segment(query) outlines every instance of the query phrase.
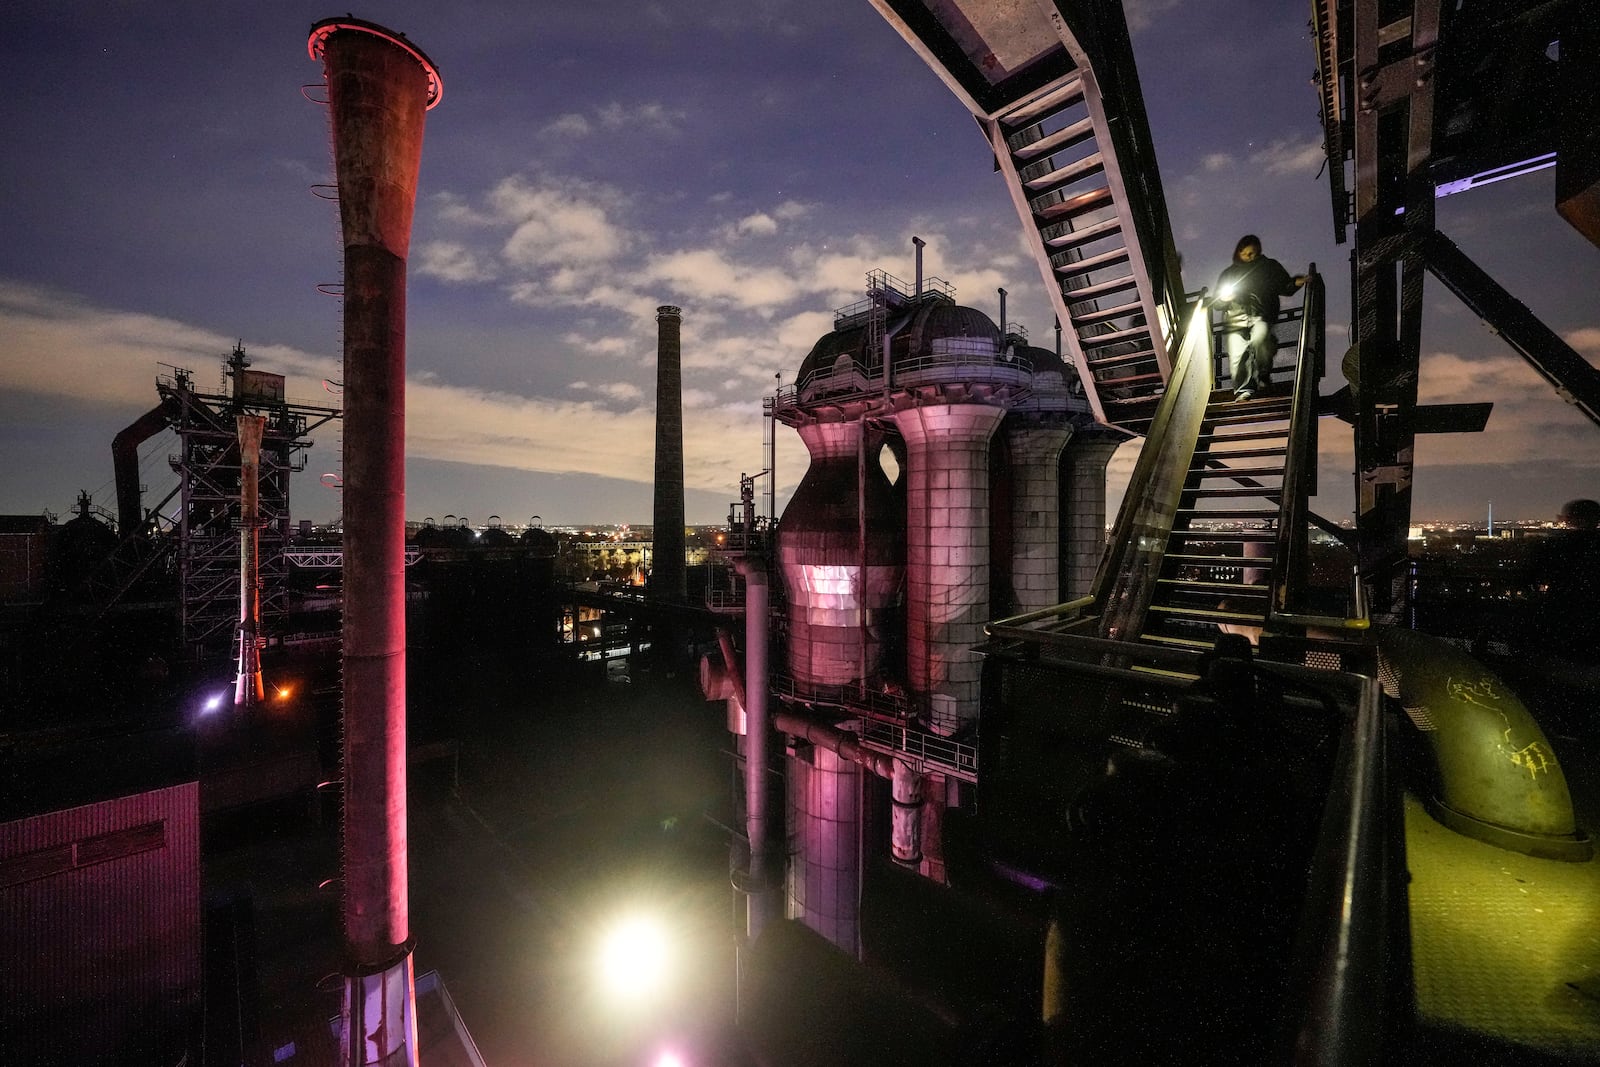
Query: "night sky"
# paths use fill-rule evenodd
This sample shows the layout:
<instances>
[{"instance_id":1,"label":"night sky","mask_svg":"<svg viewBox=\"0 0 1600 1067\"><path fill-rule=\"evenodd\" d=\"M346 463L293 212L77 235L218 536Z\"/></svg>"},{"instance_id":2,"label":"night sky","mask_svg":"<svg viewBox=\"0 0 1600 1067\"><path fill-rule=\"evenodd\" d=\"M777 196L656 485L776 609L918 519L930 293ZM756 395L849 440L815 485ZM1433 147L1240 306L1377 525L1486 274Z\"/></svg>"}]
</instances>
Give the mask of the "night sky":
<instances>
[{"instance_id":1,"label":"night sky","mask_svg":"<svg viewBox=\"0 0 1600 1067\"><path fill-rule=\"evenodd\" d=\"M649 3L596 0L581 4L381 3L353 13L405 33L439 64L446 93L428 119L409 285L409 516L555 524L650 520L655 306L682 305L689 522L723 518L741 472L763 467L760 400L830 326L832 309L860 298L867 270L912 277L912 234L928 240L927 271L955 284L959 301L997 315L997 285L1010 290L1010 315L1048 344L1052 318L1008 196L969 114L864 0ZM288 374L290 397L325 402L321 379L338 377L339 303L314 288L340 276L336 207L307 191L332 179L324 111L300 93L322 75L304 47L311 22L344 11L306 3L10 1L0 22L0 58L7 75L0 185L0 513L67 512L80 488L112 507L110 438L154 403L158 362L193 368L202 387L220 386L220 361L240 338L260 369ZM1314 260L1329 277L1330 369L1347 343L1349 247L1333 243L1304 3L1144 0L1127 8L1187 287L1212 285L1240 233L1253 232L1293 271ZM1424 336L1423 399L1496 401L1487 434L1419 439L1416 518L1481 517L1492 498L1497 518L1551 516L1566 498L1600 495L1600 435L1440 286L1430 280ZM1555 214L1550 170L1439 202L1439 227L1589 359L1600 357L1600 254ZM331 520L340 505L317 476L337 469L337 431L324 427L293 490L295 519ZM1325 420L1320 512L1337 520L1351 515L1350 431ZM143 479L156 494L170 483L171 434L146 442ZM804 452L791 430L780 430L779 507L804 470ZM1118 484L1131 466L1131 446L1112 465Z\"/></svg>"}]
</instances>

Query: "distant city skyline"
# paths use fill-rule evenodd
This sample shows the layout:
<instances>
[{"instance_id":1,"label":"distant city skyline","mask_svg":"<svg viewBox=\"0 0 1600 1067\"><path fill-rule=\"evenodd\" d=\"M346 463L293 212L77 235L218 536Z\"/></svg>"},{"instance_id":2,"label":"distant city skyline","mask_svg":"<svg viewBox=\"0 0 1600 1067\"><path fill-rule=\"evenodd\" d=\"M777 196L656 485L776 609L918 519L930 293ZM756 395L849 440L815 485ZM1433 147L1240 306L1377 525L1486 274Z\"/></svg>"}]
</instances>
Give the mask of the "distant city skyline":
<instances>
[{"instance_id":1,"label":"distant city skyline","mask_svg":"<svg viewBox=\"0 0 1600 1067\"><path fill-rule=\"evenodd\" d=\"M792 373L874 267L910 278L913 234L928 240L927 270L954 283L959 301L997 315L997 286L1008 289L1010 314L1048 344L1052 317L1010 201L964 108L864 0L826 0L803 6L711 0L682 9L609 0L532 12L483 2L442 5L400 0L358 14L405 32L439 63L446 95L428 121L409 288L408 516L542 516L548 524L650 518L656 305L682 306L687 519L715 523L738 495L738 476L765 467L760 398ZM323 113L300 95L322 72L305 54L305 31L329 9L303 1L235 8L20 0L0 46L9 77L0 309L0 513L67 515L80 488L111 505L110 438L155 403L157 363L186 366L208 387L237 338L260 369L287 374L290 397L323 396L322 379L338 379L339 302L315 291L339 275L335 206L307 192L332 180ZM1315 260L1329 279L1330 393L1347 337L1346 246L1334 245L1304 10L1274 3L1147 0L1126 5L1163 183L1190 290L1212 284L1239 233L1260 233L1268 254L1296 267ZM1420 437L1414 497L1417 521L1472 517L1490 495L1505 516L1551 516L1567 498L1600 496L1600 434L1438 285L1428 283L1423 345L1423 400L1496 402L1486 434ZM1440 228L1590 360L1600 354L1600 254L1555 215L1550 170L1439 201ZM325 524L338 516L336 427L324 427L292 489L293 516ZM1324 419L1318 514L1346 523L1354 510L1349 429ZM794 432L778 431L779 512L808 463ZM153 494L170 481L170 435L146 442L143 472ZM1138 446L1126 445L1111 463L1113 509Z\"/></svg>"}]
</instances>

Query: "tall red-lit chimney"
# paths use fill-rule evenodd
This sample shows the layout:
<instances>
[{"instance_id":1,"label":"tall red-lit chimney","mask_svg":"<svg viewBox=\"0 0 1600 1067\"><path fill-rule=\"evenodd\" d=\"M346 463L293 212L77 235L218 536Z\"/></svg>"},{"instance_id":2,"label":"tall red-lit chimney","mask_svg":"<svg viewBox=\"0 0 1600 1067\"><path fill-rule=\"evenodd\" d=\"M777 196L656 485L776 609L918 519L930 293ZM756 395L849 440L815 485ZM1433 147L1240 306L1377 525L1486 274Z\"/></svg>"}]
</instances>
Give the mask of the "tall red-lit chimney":
<instances>
[{"instance_id":1,"label":"tall red-lit chimney","mask_svg":"<svg viewBox=\"0 0 1600 1067\"><path fill-rule=\"evenodd\" d=\"M437 103L443 87L433 63L400 34L361 20L335 17L314 24L307 47L325 65L344 248L343 711L343 924L346 958L341 1061L345 1066L418 1064L407 874L404 541L404 423L406 267L426 111Z\"/></svg>"}]
</instances>

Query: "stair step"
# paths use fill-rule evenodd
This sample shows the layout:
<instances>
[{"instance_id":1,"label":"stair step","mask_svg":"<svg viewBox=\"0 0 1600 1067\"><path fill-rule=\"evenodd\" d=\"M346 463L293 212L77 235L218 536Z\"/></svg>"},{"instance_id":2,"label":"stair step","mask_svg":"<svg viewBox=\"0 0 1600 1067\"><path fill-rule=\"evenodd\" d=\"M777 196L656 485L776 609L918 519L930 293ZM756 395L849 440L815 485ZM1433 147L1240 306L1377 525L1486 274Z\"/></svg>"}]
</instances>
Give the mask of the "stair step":
<instances>
[{"instance_id":1,"label":"stair step","mask_svg":"<svg viewBox=\"0 0 1600 1067\"><path fill-rule=\"evenodd\" d=\"M1280 413L1268 412L1241 412L1237 414L1223 415L1212 415L1209 411L1204 418L1204 423L1214 428L1218 426L1233 426L1284 421L1287 417L1287 412Z\"/></svg>"},{"instance_id":2,"label":"stair step","mask_svg":"<svg viewBox=\"0 0 1600 1067\"><path fill-rule=\"evenodd\" d=\"M1185 648L1209 651L1214 648L1216 642L1158 634L1146 633L1141 635L1140 640L1145 642L1181 648Z\"/></svg>"},{"instance_id":3,"label":"stair step","mask_svg":"<svg viewBox=\"0 0 1600 1067\"><path fill-rule=\"evenodd\" d=\"M1031 141L1016 143L1015 136L1008 138L1008 146L1014 160L1021 164L1082 143L1094 136L1092 118L1087 117L1062 127L1053 133L1045 134Z\"/></svg>"},{"instance_id":4,"label":"stair step","mask_svg":"<svg viewBox=\"0 0 1600 1067\"><path fill-rule=\"evenodd\" d=\"M1099 334L1079 335L1080 346L1085 349L1097 349L1133 340L1149 338L1151 332L1148 326L1142 325L1126 329L1111 331Z\"/></svg>"},{"instance_id":5,"label":"stair step","mask_svg":"<svg viewBox=\"0 0 1600 1067\"><path fill-rule=\"evenodd\" d=\"M1108 185L1085 191L1052 204L1034 208L1030 202L1030 207L1035 217L1041 224L1055 221L1062 218L1071 218L1105 206L1111 202L1112 194Z\"/></svg>"},{"instance_id":6,"label":"stair step","mask_svg":"<svg viewBox=\"0 0 1600 1067\"><path fill-rule=\"evenodd\" d=\"M1211 445L1241 441L1274 440L1285 441L1287 436L1285 430L1272 430L1250 431L1236 433L1220 434L1210 431L1203 430L1199 436L1202 441L1209 440Z\"/></svg>"},{"instance_id":7,"label":"stair step","mask_svg":"<svg viewBox=\"0 0 1600 1067\"><path fill-rule=\"evenodd\" d=\"M1072 314L1073 325L1078 326L1108 321L1125 316L1143 312L1142 302L1136 300L1132 302L1083 314Z\"/></svg>"},{"instance_id":8,"label":"stair step","mask_svg":"<svg viewBox=\"0 0 1600 1067\"><path fill-rule=\"evenodd\" d=\"M1256 519L1265 520L1276 519L1280 514L1278 509L1215 509L1179 508L1175 514L1193 519Z\"/></svg>"},{"instance_id":9,"label":"stair step","mask_svg":"<svg viewBox=\"0 0 1600 1067\"><path fill-rule=\"evenodd\" d=\"M1184 495L1196 498L1221 498L1255 496L1279 496L1282 492L1282 486L1274 485L1270 486L1238 486L1219 488L1207 488L1185 489Z\"/></svg>"},{"instance_id":10,"label":"stair step","mask_svg":"<svg viewBox=\"0 0 1600 1067\"><path fill-rule=\"evenodd\" d=\"M1094 383L1097 387L1106 387L1126 385L1151 380L1159 381L1162 377L1159 372L1155 372L1112 379L1096 379Z\"/></svg>"},{"instance_id":11,"label":"stair step","mask_svg":"<svg viewBox=\"0 0 1600 1067\"><path fill-rule=\"evenodd\" d=\"M1060 111L1083 99L1083 87L1081 75L1074 74L1063 83L1007 113L997 116L1000 122L1014 130L1033 124L1052 113Z\"/></svg>"},{"instance_id":12,"label":"stair step","mask_svg":"<svg viewBox=\"0 0 1600 1067\"><path fill-rule=\"evenodd\" d=\"M1130 257L1129 248L1121 247L1077 261L1058 266L1054 269L1058 275L1069 276L1086 273L1107 265L1128 261Z\"/></svg>"},{"instance_id":13,"label":"stair step","mask_svg":"<svg viewBox=\"0 0 1600 1067\"><path fill-rule=\"evenodd\" d=\"M1181 587L1183 591L1208 592L1213 591L1228 594L1239 594L1245 596L1264 596L1270 591L1266 584L1252 584L1171 578L1159 578L1157 583Z\"/></svg>"},{"instance_id":14,"label":"stair step","mask_svg":"<svg viewBox=\"0 0 1600 1067\"><path fill-rule=\"evenodd\" d=\"M1090 360L1089 365L1092 370L1107 367L1120 366L1155 359L1155 353L1154 349L1145 349L1136 352Z\"/></svg>"},{"instance_id":15,"label":"stair step","mask_svg":"<svg viewBox=\"0 0 1600 1067\"><path fill-rule=\"evenodd\" d=\"M1229 477L1265 477L1282 476L1284 472L1283 466L1230 467L1225 466L1207 466L1190 468L1189 473L1203 479Z\"/></svg>"},{"instance_id":16,"label":"stair step","mask_svg":"<svg viewBox=\"0 0 1600 1067\"><path fill-rule=\"evenodd\" d=\"M1251 458L1282 457L1286 455L1286 445L1277 447L1246 449L1219 449L1212 447L1203 453L1208 460L1225 460ZM1218 442L1213 442L1213 446Z\"/></svg>"},{"instance_id":17,"label":"stair step","mask_svg":"<svg viewBox=\"0 0 1600 1067\"><path fill-rule=\"evenodd\" d=\"M1214 411L1218 413L1282 412L1287 414L1291 405L1290 397L1264 397L1241 401L1229 398L1214 400L1207 404L1207 415Z\"/></svg>"},{"instance_id":18,"label":"stair step","mask_svg":"<svg viewBox=\"0 0 1600 1067\"><path fill-rule=\"evenodd\" d=\"M1096 152L1087 155L1080 159L1053 169L1037 177L1021 181L1022 186L1035 196L1059 190L1089 175L1103 172L1105 168L1105 161L1102 155Z\"/></svg>"},{"instance_id":19,"label":"stair step","mask_svg":"<svg viewBox=\"0 0 1600 1067\"><path fill-rule=\"evenodd\" d=\"M1063 290L1063 296L1066 303L1071 304L1099 297L1114 292L1135 288L1138 283L1137 277L1130 273L1129 275L1076 289Z\"/></svg>"},{"instance_id":20,"label":"stair step","mask_svg":"<svg viewBox=\"0 0 1600 1067\"><path fill-rule=\"evenodd\" d=\"M1152 604L1149 610L1161 612L1166 615L1177 618L1243 622L1258 625L1264 623L1265 615L1230 610L1191 608Z\"/></svg>"},{"instance_id":21,"label":"stair step","mask_svg":"<svg viewBox=\"0 0 1600 1067\"><path fill-rule=\"evenodd\" d=\"M1234 543L1269 543L1277 540L1277 530L1218 531L1214 530L1174 530L1169 537L1173 540L1227 542ZM1270 558L1262 557L1262 562L1256 565L1269 566L1272 562Z\"/></svg>"},{"instance_id":22,"label":"stair step","mask_svg":"<svg viewBox=\"0 0 1600 1067\"><path fill-rule=\"evenodd\" d=\"M1052 237L1042 238L1047 248L1058 250L1068 249L1119 232L1121 228L1121 220L1117 216L1079 229L1069 229Z\"/></svg>"},{"instance_id":23,"label":"stair step","mask_svg":"<svg viewBox=\"0 0 1600 1067\"><path fill-rule=\"evenodd\" d=\"M1214 567L1228 569L1243 569L1261 567L1264 561L1259 559L1247 560L1238 556L1220 556L1198 553L1175 553L1169 551L1163 555L1163 562L1177 562L1189 565Z\"/></svg>"}]
</instances>

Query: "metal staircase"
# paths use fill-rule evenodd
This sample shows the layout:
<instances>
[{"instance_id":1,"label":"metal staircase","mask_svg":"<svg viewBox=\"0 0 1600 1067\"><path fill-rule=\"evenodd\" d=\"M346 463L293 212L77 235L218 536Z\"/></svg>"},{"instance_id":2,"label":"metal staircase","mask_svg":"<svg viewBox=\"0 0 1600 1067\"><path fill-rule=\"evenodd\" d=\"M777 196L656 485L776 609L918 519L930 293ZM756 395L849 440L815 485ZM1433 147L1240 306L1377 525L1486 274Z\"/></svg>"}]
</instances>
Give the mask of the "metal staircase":
<instances>
[{"instance_id":1,"label":"metal staircase","mask_svg":"<svg viewBox=\"0 0 1600 1067\"><path fill-rule=\"evenodd\" d=\"M1270 585L1289 435L1290 399L1287 393L1235 403L1230 391L1213 392L1201 428L1140 639L1146 642L1203 650L1213 646L1221 627L1264 627L1270 608Z\"/></svg>"},{"instance_id":2,"label":"metal staircase","mask_svg":"<svg viewBox=\"0 0 1600 1067\"><path fill-rule=\"evenodd\" d=\"M970 109L990 143L1063 331L1063 345L1076 367L1096 420L1135 433L1147 421L1171 374L1171 354L1183 302L1170 230L1121 7L1111 3L997 5L976 0L934 4L903 0L872 0L875 7Z\"/></svg>"}]
</instances>

